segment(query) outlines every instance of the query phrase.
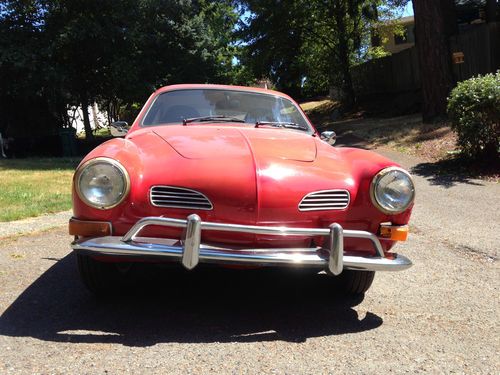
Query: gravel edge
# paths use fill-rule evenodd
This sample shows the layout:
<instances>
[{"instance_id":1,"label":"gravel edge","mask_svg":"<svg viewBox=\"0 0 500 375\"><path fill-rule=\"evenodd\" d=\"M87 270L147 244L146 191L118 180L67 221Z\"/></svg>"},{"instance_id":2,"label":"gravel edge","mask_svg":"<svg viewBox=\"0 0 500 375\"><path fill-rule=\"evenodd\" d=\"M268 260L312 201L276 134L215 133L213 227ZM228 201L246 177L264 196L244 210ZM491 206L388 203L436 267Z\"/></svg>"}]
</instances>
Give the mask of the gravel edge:
<instances>
[{"instance_id":1,"label":"gravel edge","mask_svg":"<svg viewBox=\"0 0 500 375\"><path fill-rule=\"evenodd\" d=\"M46 230L66 225L72 215L72 210L68 210L66 211L60 212L53 214L49 214L31 218L8 222L4 222L0 223L0 240L9 237L23 235Z\"/></svg>"}]
</instances>

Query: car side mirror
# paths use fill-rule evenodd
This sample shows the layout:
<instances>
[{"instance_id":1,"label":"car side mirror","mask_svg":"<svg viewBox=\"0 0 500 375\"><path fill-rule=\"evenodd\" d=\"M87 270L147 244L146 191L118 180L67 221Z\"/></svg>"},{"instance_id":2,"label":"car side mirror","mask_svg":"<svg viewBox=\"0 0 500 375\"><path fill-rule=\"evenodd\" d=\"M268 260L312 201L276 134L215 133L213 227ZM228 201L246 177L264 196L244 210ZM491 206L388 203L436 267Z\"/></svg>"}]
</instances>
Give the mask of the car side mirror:
<instances>
[{"instance_id":1,"label":"car side mirror","mask_svg":"<svg viewBox=\"0 0 500 375\"><path fill-rule=\"evenodd\" d=\"M335 144L336 140L337 137L335 132L333 131L325 131L321 133L320 138L326 142L332 145Z\"/></svg>"},{"instance_id":2,"label":"car side mirror","mask_svg":"<svg viewBox=\"0 0 500 375\"><path fill-rule=\"evenodd\" d=\"M126 135L130 127L126 121L117 121L110 124L111 128L110 129L111 135L115 137L122 137Z\"/></svg>"}]
</instances>

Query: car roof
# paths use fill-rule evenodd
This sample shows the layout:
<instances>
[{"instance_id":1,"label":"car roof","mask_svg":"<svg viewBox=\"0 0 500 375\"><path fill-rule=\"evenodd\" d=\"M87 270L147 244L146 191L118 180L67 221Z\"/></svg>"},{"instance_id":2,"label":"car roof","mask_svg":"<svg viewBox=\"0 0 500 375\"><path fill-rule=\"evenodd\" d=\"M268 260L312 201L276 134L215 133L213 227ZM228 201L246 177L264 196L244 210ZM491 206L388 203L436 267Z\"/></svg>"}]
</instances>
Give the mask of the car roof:
<instances>
[{"instance_id":1,"label":"car roof","mask_svg":"<svg viewBox=\"0 0 500 375\"><path fill-rule=\"evenodd\" d=\"M273 90L256 87L240 86L230 85L208 84L176 84L162 87L156 90L155 94L163 93L163 92L179 90L194 89L208 89L231 90L262 93L270 95L278 96L293 100L293 99L284 93Z\"/></svg>"}]
</instances>

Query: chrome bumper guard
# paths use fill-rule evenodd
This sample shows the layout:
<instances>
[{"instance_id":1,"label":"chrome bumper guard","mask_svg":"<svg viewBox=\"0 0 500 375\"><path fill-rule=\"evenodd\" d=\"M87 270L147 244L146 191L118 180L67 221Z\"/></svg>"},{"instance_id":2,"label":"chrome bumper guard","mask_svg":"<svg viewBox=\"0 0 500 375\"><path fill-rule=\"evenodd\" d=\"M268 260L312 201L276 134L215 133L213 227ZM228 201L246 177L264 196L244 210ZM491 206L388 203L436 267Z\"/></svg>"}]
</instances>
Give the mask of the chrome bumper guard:
<instances>
[{"instance_id":1,"label":"chrome bumper guard","mask_svg":"<svg viewBox=\"0 0 500 375\"><path fill-rule=\"evenodd\" d=\"M109 236L78 240L72 243L72 248L77 251L96 255L158 257L180 259L184 267L190 270L196 267L199 262L244 265L255 265L274 266L285 265L292 266L326 268L336 276L344 269L371 271L399 271L411 267L411 261L402 255L392 254L390 258L385 257L382 247L377 236L367 231L345 230L337 223L331 224L329 228L299 228L252 226L245 225L202 222L198 215L192 214L186 220L160 217L147 217L138 221L125 236ZM281 248L245 249L223 248L201 244L201 230L206 230L282 236L328 236L327 248ZM154 238L138 237L141 230L150 225L181 228L185 228L185 237L183 241ZM343 251L344 237L369 239L372 243L377 255L370 257L351 255Z\"/></svg>"}]
</instances>

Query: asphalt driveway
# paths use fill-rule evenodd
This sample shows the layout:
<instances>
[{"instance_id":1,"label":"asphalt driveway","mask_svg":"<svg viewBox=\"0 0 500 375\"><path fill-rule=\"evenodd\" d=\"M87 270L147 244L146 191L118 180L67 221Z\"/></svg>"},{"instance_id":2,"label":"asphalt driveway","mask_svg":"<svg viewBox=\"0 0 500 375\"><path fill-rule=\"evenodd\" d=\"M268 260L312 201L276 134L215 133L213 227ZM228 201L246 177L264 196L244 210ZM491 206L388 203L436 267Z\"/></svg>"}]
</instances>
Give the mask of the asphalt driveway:
<instances>
[{"instance_id":1,"label":"asphalt driveway","mask_svg":"<svg viewBox=\"0 0 500 375\"><path fill-rule=\"evenodd\" d=\"M249 373L282 373L305 374L332 373L499 373L499 271L497 256L500 239L495 229L500 221L497 209L500 186L486 182L433 175L419 160L387 150L380 150L416 173L417 199L409 242L398 245L398 251L410 257L415 265L410 270L399 273L379 273L364 299L346 300L332 294L324 277L304 278L293 272L273 274L263 271L250 272L202 270L195 272L153 270L148 272L137 294L106 300L94 299L82 286L77 277L74 257L69 250L70 238L63 227L42 233L3 240L0 250L0 373Z\"/></svg>"}]
</instances>

